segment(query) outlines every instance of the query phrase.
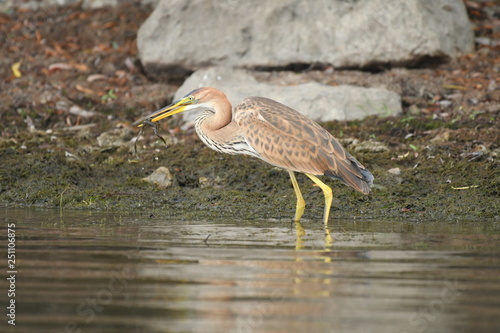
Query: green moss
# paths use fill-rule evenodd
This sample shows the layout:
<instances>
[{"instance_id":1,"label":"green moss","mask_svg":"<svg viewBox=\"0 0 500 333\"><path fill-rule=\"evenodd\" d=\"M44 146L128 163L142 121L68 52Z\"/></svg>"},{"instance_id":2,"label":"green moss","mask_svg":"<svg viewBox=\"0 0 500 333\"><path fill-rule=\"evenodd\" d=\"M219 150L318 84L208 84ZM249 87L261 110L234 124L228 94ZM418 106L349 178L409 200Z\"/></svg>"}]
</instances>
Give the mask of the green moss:
<instances>
[{"instance_id":1,"label":"green moss","mask_svg":"<svg viewBox=\"0 0 500 333\"><path fill-rule=\"evenodd\" d=\"M287 173L251 157L222 155L207 148L192 134L178 137L182 143L163 148L158 153L152 149L139 150L140 160L135 160L129 146L115 149L104 149L95 146L98 132L81 136L64 132L54 134L19 132L10 139L0 139L0 157L2 164L0 171L0 204L7 206L60 207L64 209L103 209L151 213L160 216L181 216L185 218L236 217L247 219L273 218L288 221L294 216L295 198ZM499 148L498 131L490 115L477 115L473 118L465 117L451 124L426 117L387 118L383 119L372 117L363 121L333 122L325 124L326 128L336 135L341 132L342 138L356 138L361 141L374 139L388 145L389 151L354 153L355 146L346 147L375 174L375 188L369 196L365 196L334 180L326 182L333 187L334 195L331 218L359 217L364 219L381 218L421 221L451 221L458 219L479 221L500 219L500 174L497 160L488 159L488 155L471 161L460 154L473 151L478 141L490 151ZM307 203L304 220L321 221L324 202L321 190L313 186L307 177L299 175L298 180ZM174 184L169 188L163 190L141 180L160 166L167 166L174 176ZM442 130L451 130L449 139L433 144L431 140ZM400 168L401 175L393 175L386 171L393 168ZM201 176L207 183L200 183Z\"/></svg>"}]
</instances>

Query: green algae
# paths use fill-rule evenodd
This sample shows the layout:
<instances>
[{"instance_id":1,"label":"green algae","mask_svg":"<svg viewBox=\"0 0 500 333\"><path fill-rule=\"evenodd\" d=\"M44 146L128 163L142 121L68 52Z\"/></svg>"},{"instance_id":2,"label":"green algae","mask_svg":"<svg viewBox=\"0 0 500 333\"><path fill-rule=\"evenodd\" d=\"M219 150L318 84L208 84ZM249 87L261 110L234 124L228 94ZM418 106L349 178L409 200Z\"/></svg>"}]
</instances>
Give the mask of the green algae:
<instances>
[{"instance_id":1,"label":"green algae","mask_svg":"<svg viewBox=\"0 0 500 333\"><path fill-rule=\"evenodd\" d=\"M251 157L222 155L207 148L192 134L178 134L179 142L166 148L153 142L139 149L139 158L135 158L130 143L119 147L98 147L96 139L103 127L98 130L84 135L56 131L52 133L21 131L9 138L0 140L0 205L10 207L41 207L67 209L85 209L127 211L166 216L180 216L188 218L232 217L236 216L247 219L278 219L288 221L294 216L295 198L287 173ZM375 175L375 186L370 196L365 196L334 180L326 182L333 187L334 197L331 218L400 218L415 221L500 220L499 128L494 116L486 114L462 118L451 125L428 117L370 118L363 121L331 122L323 125L346 143L346 147ZM321 190L311 184L307 178L298 176L298 180L307 203L304 220L321 221L324 203ZM141 180L160 166L167 166L174 176L173 185L164 190ZM387 151L353 153L357 142L348 138L355 138L358 142L377 141L388 147ZM445 131L449 132L442 140L431 141ZM388 173L393 168L399 168L399 174Z\"/></svg>"}]
</instances>

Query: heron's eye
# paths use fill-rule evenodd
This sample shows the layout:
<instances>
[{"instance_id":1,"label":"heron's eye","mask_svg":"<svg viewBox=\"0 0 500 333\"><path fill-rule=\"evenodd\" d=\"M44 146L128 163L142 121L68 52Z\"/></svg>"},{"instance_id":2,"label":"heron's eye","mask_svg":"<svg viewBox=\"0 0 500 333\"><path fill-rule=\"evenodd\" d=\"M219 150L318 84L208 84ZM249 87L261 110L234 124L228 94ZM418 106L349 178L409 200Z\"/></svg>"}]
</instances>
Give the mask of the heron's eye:
<instances>
[{"instance_id":1,"label":"heron's eye","mask_svg":"<svg viewBox=\"0 0 500 333\"><path fill-rule=\"evenodd\" d=\"M189 95L191 96L188 96L188 100L190 101L194 101L195 99L193 95Z\"/></svg>"}]
</instances>

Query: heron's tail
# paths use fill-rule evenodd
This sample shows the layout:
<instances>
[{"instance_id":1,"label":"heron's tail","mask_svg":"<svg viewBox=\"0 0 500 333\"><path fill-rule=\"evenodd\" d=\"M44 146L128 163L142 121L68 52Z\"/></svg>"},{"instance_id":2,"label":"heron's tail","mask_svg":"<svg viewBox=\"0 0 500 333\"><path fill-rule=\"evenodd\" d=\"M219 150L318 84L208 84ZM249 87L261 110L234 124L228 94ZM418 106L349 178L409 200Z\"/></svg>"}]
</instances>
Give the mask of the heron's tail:
<instances>
[{"instance_id":1,"label":"heron's tail","mask_svg":"<svg viewBox=\"0 0 500 333\"><path fill-rule=\"evenodd\" d=\"M337 169L335 173L331 171L325 171L324 175L333 178L337 179L359 191L365 194L369 193L373 184L374 177L362 164L353 157L349 155L349 159L347 159L346 163L337 163Z\"/></svg>"}]
</instances>

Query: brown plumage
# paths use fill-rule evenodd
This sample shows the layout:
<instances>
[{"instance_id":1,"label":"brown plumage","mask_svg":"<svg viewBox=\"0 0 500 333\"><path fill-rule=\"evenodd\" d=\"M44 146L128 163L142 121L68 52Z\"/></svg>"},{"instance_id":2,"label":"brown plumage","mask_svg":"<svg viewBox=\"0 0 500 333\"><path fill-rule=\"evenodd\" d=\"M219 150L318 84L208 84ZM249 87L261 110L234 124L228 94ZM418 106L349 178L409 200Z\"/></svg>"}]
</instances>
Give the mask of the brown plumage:
<instances>
[{"instance_id":1,"label":"brown plumage","mask_svg":"<svg viewBox=\"0 0 500 333\"><path fill-rule=\"evenodd\" d=\"M373 183L373 175L343 147L331 134L315 122L289 107L270 99L261 97L247 97L232 110L231 105L224 93L214 88L200 88L193 91L180 100L148 116L138 126L145 124L152 125L159 120L177 113L200 108L204 112L197 118L195 128L202 141L208 146L217 151L230 154L247 154L261 159L272 165L288 170L292 181L297 198L295 221L299 220L304 210L305 204L293 172L304 173L323 189L325 196L325 204L324 223L327 224L329 211L332 199L331 189L316 177L323 175L337 179L363 193L368 194Z\"/></svg>"},{"instance_id":2,"label":"brown plumage","mask_svg":"<svg viewBox=\"0 0 500 333\"><path fill-rule=\"evenodd\" d=\"M249 97L236 107L234 113L234 119L248 142L260 155L263 160L273 165L289 170L316 175L324 175L338 179L365 194L369 193L373 178L371 178L364 166L348 153L337 140L330 133L313 121L296 111L282 104L270 99L259 97Z\"/></svg>"}]
</instances>

